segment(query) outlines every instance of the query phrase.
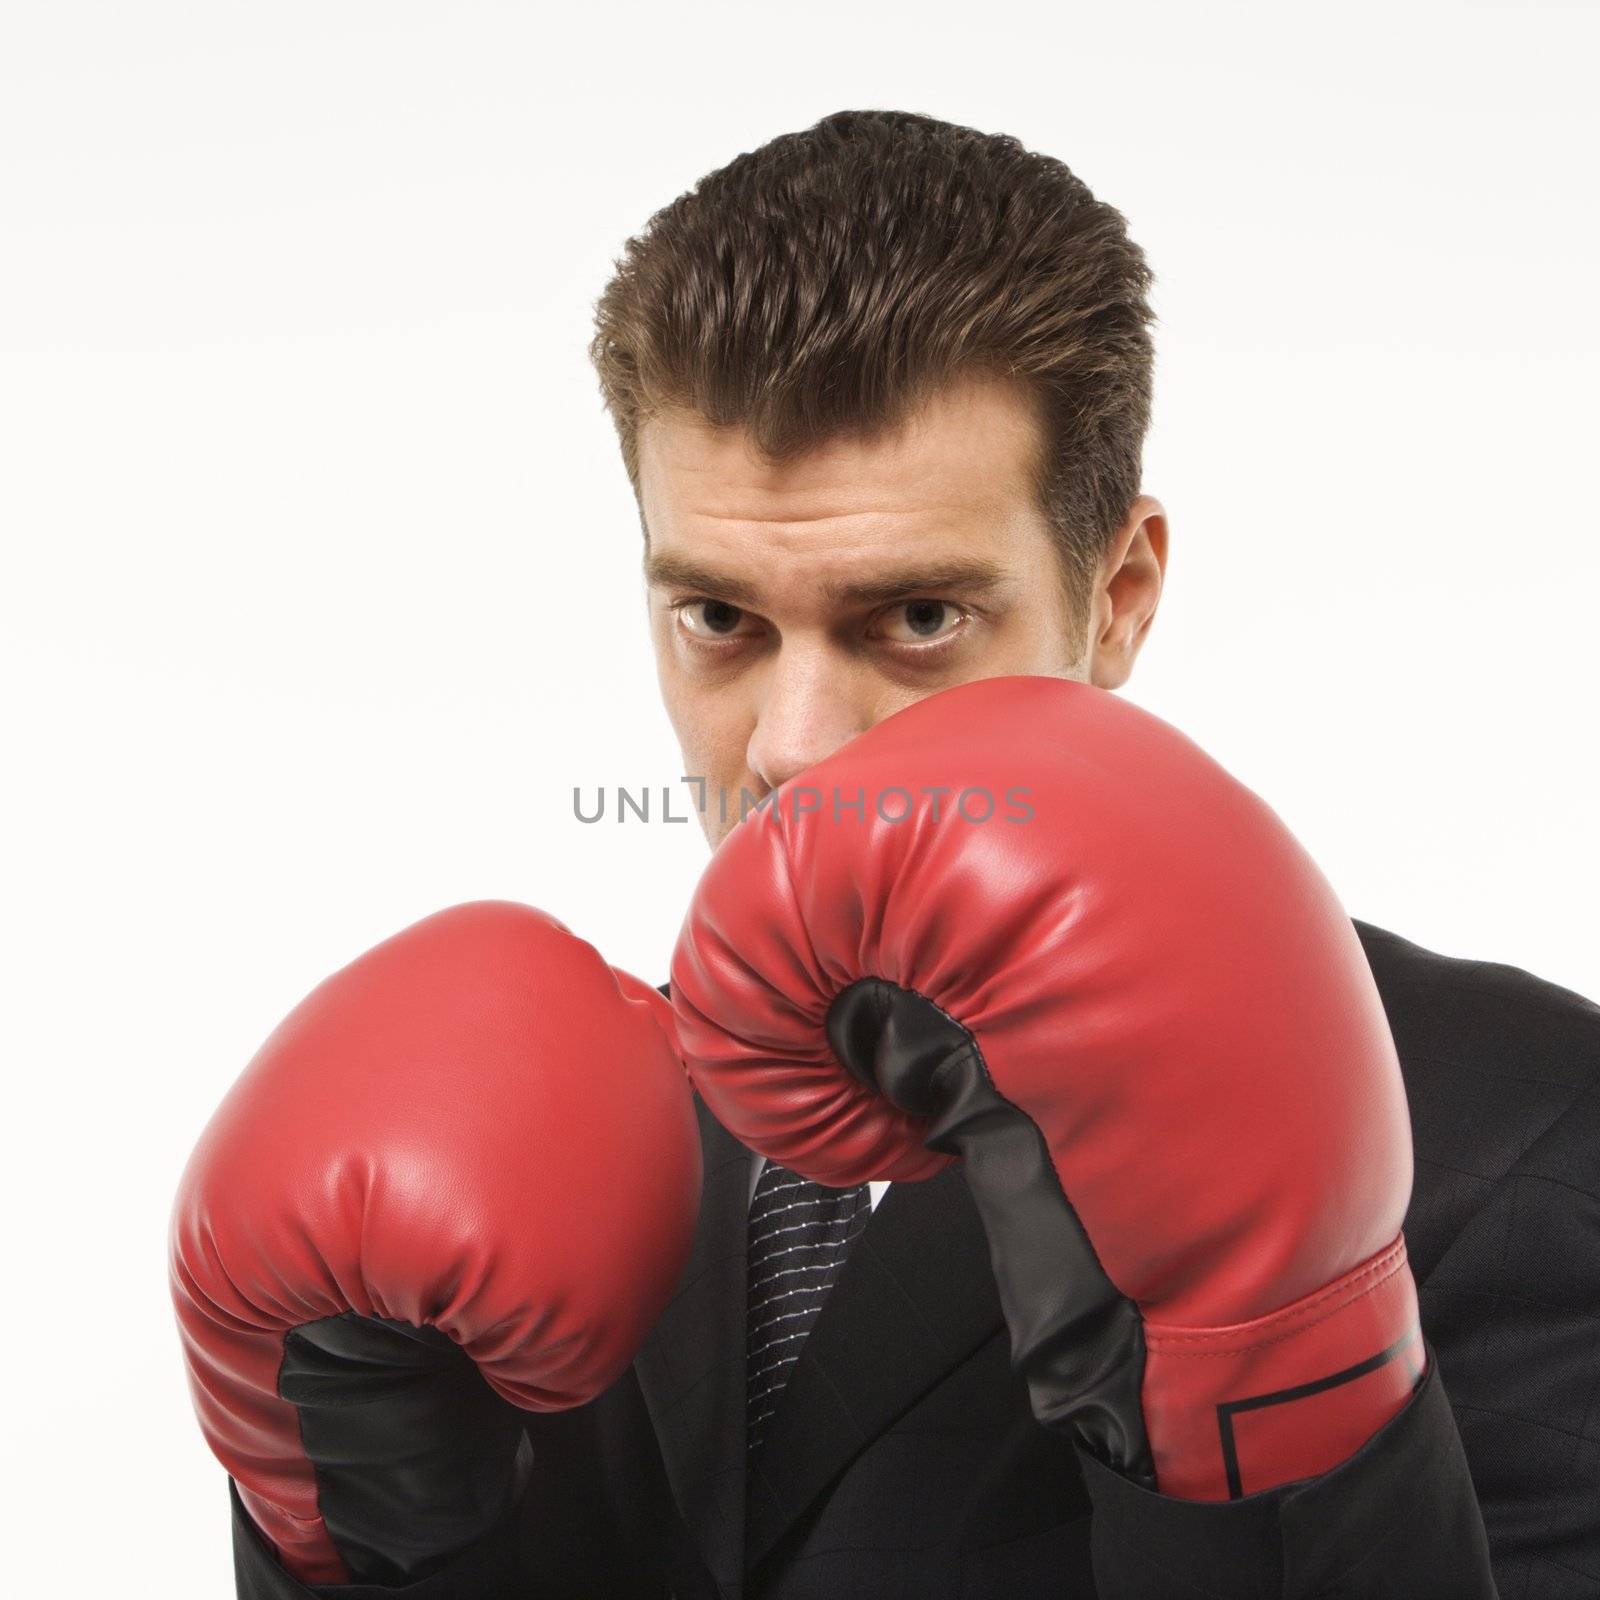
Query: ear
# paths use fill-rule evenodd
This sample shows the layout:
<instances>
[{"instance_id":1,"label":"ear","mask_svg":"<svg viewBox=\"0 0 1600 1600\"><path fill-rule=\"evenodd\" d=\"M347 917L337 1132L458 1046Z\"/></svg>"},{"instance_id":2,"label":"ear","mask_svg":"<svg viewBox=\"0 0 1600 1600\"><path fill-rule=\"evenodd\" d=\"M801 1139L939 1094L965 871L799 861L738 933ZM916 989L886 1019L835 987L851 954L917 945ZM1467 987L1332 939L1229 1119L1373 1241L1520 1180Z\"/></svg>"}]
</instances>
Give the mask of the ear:
<instances>
[{"instance_id":1,"label":"ear","mask_svg":"<svg viewBox=\"0 0 1600 1600\"><path fill-rule=\"evenodd\" d=\"M1168 533L1165 509L1153 497L1141 495L1135 501L1102 561L1093 597L1089 635L1089 681L1100 688L1117 689L1127 681L1157 611L1167 559Z\"/></svg>"}]
</instances>

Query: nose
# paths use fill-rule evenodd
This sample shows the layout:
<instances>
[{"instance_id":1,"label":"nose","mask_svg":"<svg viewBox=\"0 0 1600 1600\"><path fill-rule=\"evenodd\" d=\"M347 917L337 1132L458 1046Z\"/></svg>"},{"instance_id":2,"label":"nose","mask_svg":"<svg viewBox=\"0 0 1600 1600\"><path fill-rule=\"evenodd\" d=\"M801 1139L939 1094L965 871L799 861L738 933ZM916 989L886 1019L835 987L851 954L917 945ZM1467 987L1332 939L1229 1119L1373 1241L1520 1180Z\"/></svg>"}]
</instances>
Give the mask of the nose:
<instances>
[{"instance_id":1,"label":"nose","mask_svg":"<svg viewBox=\"0 0 1600 1600\"><path fill-rule=\"evenodd\" d=\"M864 685L857 683L848 669L822 649L813 649L787 644L775 660L765 685L747 752L748 770L773 790L797 773L815 764L871 726L876 717Z\"/></svg>"}]
</instances>

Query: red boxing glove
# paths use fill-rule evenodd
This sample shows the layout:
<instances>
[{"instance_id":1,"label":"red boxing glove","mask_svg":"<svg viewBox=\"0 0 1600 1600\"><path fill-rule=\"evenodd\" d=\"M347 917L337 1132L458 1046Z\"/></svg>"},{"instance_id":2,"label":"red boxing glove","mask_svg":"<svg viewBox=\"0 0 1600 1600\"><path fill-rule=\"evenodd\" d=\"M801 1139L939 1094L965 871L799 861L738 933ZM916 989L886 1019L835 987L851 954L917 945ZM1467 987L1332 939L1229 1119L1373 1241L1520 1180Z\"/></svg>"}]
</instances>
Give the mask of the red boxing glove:
<instances>
[{"instance_id":1,"label":"red boxing glove","mask_svg":"<svg viewBox=\"0 0 1600 1600\"><path fill-rule=\"evenodd\" d=\"M887 719L790 783L725 839L701 882L675 954L672 989L681 1045L700 1093L731 1132L775 1160L825 1184L925 1176L958 1154L985 1225L1015 1358L1042 1423L1067 1427L1120 1473L1170 1496L1206 1500L1234 1497L1326 1471L1347 1458L1409 1399L1425 1358L1401 1229L1411 1187L1411 1142L1403 1085L1381 1002L1354 929L1313 863L1268 807L1169 725L1098 688L1045 677L980 680L926 699Z\"/></svg>"},{"instance_id":2,"label":"red boxing glove","mask_svg":"<svg viewBox=\"0 0 1600 1600\"><path fill-rule=\"evenodd\" d=\"M669 1036L670 1012L654 989L608 967L592 948L536 909L501 901L458 905L413 925L330 977L282 1022L233 1087L202 1136L181 1182L171 1226L171 1283L199 1422L251 1515L290 1571L303 1582L401 1584L425 1575L483 1535L517 1494L528 1456L519 1409L555 1410L589 1400L626 1368L686 1262L699 1197L700 1153L691 1093Z\"/></svg>"}]
</instances>

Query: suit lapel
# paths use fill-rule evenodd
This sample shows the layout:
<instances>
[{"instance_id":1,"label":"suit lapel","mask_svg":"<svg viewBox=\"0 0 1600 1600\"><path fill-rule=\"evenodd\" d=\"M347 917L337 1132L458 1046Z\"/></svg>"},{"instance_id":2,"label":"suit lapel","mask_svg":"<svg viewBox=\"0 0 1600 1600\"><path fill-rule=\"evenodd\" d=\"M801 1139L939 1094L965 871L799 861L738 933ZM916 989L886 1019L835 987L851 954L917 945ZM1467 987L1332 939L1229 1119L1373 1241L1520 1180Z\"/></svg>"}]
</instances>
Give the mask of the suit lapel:
<instances>
[{"instance_id":1,"label":"suit lapel","mask_svg":"<svg viewBox=\"0 0 1600 1600\"><path fill-rule=\"evenodd\" d=\"M930 1181L892 1185L849 1254L791 1373L749 1476L745 1537L746 1566L752 1568L857 1453L883 1432L952 1369L1004 1326L982 1226L960 1170L952 1167Z\"/></svg>"},{"instance_id":2,"label":"suit lapel","mask_svg":"<svg viewBox=\"0 0 1600 1600\"><path fill-rule=\"evenodd\" d=\"M1004 1325L984 1235L962 1173L955 1167L926 1182L893 1184L850 1254L797 1360L747 1486L745 1452L745 1321L751 1152L723 1129L696 1098L705 1174L694 1245L680 1284L633 1363L676 1504L726 1600L742 1600L744 1577L855 1455Z\"/></svg>"},{"instance_id":3,"label":"suit lapel","mask_svg":"<svg viewBox=\"0 0 1600 1600\"><path fill-rule=\"evenodd\" d=\"M697 1097L704 1171L701 1207L690 1257L677 1290L636 1357L634 1367L660 1445L664 1466L678 1509L726 1600L741 1600L744 1570L746 1238L752 1155L718 1124Z\"/></svg>"}]
</instances>

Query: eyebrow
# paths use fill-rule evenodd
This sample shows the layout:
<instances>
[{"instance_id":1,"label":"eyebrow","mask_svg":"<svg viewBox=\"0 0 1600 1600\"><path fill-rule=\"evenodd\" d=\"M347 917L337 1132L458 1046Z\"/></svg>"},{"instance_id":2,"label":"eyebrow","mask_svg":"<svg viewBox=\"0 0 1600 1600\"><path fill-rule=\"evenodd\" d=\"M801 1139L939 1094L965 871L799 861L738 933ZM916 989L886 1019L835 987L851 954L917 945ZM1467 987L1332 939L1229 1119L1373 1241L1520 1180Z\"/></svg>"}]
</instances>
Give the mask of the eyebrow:
<instances>
[{"instance_id":1,"label":"eyebrow","mask_svg":"<svg viewBox=\"0 0 1600 1600\"><path fill-rule=\"evenodd\" d=\"M955 590L967 593L987 593L1007 582L1007 574L992 560L973 558L908 567L867 580L825 583L823 593L829 602L836 605L878 604ZM759 604L760 592L758 586L686 559L663 554L650 554L645 561L645 575L650 586L683 589L730 604L754 608Z\"/></svg>"}]
</instances>

